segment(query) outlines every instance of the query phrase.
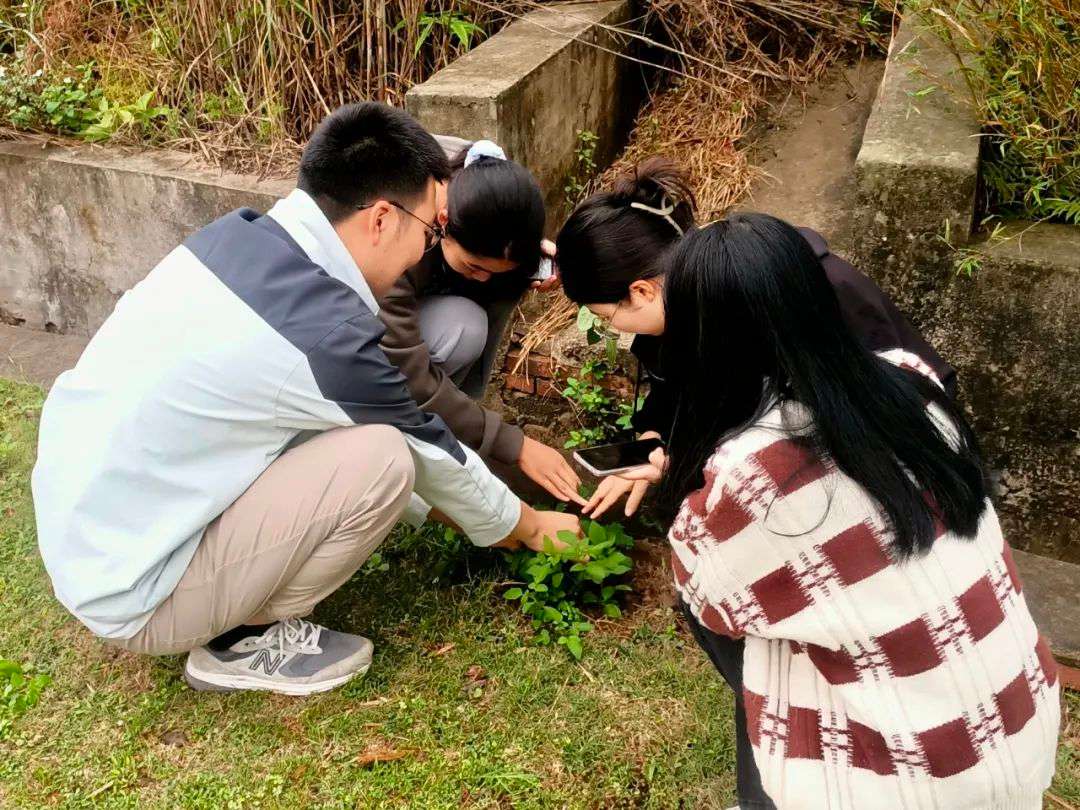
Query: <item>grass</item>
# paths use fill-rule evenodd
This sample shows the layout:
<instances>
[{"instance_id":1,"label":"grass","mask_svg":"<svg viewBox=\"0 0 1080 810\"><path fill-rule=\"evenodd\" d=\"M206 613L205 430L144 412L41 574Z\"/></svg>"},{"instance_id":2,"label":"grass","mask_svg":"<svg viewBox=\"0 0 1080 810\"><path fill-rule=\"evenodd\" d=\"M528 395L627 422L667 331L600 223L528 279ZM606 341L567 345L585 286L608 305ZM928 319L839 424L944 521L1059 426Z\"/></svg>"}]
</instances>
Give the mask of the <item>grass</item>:
<instances>
[{"instance_id":1,"label":"grass","mask_svg":"<svg viewBox=\"0 0 1080 810\"><path fill-rule=\"evenodd\" d=\"M364 569L319 609L315 619L372 637L376 645L375 663L367 676L333 693L302 699L260 694L193 693L180 681L181 659L137 657L99 644L53 600L36 550L29 486L41 389L0 380L0 654L50 678L39 703L17 718L0 744L0 806L10 808L69 807L141 808L410 807L725 808L733 802L734 762L731 694L675 620L663 599L646 599L590 635L582 664L573 663L562 648L532 646L528 626L498 593L502 569L486 551L444 552L415 535L400 534L383 548L379 565ZM1057 776L1046 808L1080 807L1080 694L1066 694ZM654 589L662 574L654 569L649 583Z\"/></svg>"},{"instance_id":2,"label":"grass","mask_svg":"<svg viewBox=\"0 0 1080 810\"><path fill-rule=\"evenodd\" d=\"M382 550L386 573L365 569L321 607L315 619L372 637L377 650L369 675L341 690L305 700L258 694L217 695L191 692L180 680L182 658L141 658L111 649L92 639L53 599L36 550L28 483L41 391L0 381L0 655L51 676L38 704L14 721L13 732L0 742L0 807L45 807L494 807L726 807L732 802L733 764L730 692L689 638L673 628L674 616L665 604L638 604L618 623L606 623L590 636L580 666L560 647L533 647L529 626L497 592L502 570L481 550L448 561L410 536L399 536Z\"/></svg>"}]
</instances>

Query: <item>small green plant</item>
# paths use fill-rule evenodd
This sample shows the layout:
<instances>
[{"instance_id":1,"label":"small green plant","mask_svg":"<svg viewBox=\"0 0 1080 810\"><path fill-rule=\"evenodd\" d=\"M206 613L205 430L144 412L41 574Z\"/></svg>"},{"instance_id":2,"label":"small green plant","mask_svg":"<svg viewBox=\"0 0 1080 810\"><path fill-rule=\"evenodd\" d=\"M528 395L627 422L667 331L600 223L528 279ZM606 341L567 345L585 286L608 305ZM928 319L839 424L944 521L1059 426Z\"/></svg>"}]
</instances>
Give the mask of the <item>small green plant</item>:
<instances>
[{"instance_id":1,"label":"small green plant","mask_svg":"<svg viewBox=\"0 0 1080 810\"><path fill-rule=\"evenodd\" d=\"M568 207L573 207L585 196L597 167L595 159L596 150L599 138L595 133L587 130L577 130L577 146L575 150L573 167L568 174L564 190Z\"/></svg>"},{"instance_id":2,"label":"small green plant","mask_svg":"<svg viewBox=\"0 0 1080 810\"><path fill-rule=\"evenodd\" d=\"M558 538L568 545L563 549L556 549L550 540L546 540L543 552L524 550L508 553L507 558L512 575L521 582L503 593L506 600L519 602L522 613L531 618L536 642L542 645L556 643L564 646L575 659L580 660L583 654L582 636L594 628L585 610L599 611L608 618L620 618L619 596L632 588L622 579L633 567L633 560L625 552L632 548L633 541L619 524L602 525L596 522L582 521L585 537L579 538L570 532L560 532Z\"/></svg>"},{"instance_id":3,"label":"small green plant","mask_svg":"<svg viewBox=\"0 0 1080 810\"><path fill-rule=\"evenodd\" d=\"M605 328L603 320L585 307L581 307L578 313L577 328L585 333L587 344L592 345L605 341L604 359L586 361L582 366L578 375L568 378L562 394L573 406L580 424L578 428L571 430L564 445L567 449L599 443L622 432L632 430L631 420L636 409L634 402L618 402L602 384L604 380L615 367L617 360L617 344L614 336ZM642 404L639 397L637 408Z\"/></svg>"},{"instance_id":4,"label":"small green plant","mask_svg":"<svg viewBox=\"0 0 1080 810\"><path fill-rule=\"evenodd\" d=\"M417 19L419 27L414 44L413 55L417 57L423 47L429 40L437 27L445 29L461 49L466 51L471 47L473 36L483 36L484 29L467 18L456 12L444 12L439 14L422 13ZM403 19L394 26L393 31L398 32L408 24L409 19Z\"/></svg>"},{"instance_id":5,"label":"small green plant","mask_svg":"<svg viewBox=\"0 0 1080 810\"><path fill-rule=\"evenodd\" d=\"M120 103L110 100L96 83L93 63L78 66L76 76L66 76L61 79L50 79L41 69L28 75L11 66L0 66L0 112L12 126L23 129L54 132L76 136L91 142L105 141L123 131L132 131L140 135L150 130L155 122L171 117L170 108L151 105L153 92L145 93L132 103Z\"/></svg>"},{"instance_id":6,"label":"small green plant","mask_svg":"<svg viewBox=\"0 0 1080 810\"><path fill-rule=\"evenodd\" d=\"M0 658L0 741L10 734L15 720L38 703L42 691L49 682L48 676L42 673L34 674L15 661Z\"/></svg>"}]
</instances>

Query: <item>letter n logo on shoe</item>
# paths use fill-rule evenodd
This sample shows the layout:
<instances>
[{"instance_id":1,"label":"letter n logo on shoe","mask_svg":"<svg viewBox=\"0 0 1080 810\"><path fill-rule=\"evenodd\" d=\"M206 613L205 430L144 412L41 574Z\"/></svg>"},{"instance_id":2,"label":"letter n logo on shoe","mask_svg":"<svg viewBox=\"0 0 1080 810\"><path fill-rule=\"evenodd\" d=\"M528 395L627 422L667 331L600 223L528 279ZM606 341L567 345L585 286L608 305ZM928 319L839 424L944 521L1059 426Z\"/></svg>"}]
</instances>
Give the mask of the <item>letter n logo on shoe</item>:
<instances>
[{"instance_id":1,"label":"letter n logo on shoe","mask_svg":"<svg viewBox=\"0 0 1080 810\"><path fill-rule=\"evenodd\" d=\"M261 666L266 675L271 676L275 673L277 669L282 663L285 657L284 655L272 655L270 651L265 649L259 651L253 660L249 667L252 671L256 670Z\"/></svg>"}]
</instances>

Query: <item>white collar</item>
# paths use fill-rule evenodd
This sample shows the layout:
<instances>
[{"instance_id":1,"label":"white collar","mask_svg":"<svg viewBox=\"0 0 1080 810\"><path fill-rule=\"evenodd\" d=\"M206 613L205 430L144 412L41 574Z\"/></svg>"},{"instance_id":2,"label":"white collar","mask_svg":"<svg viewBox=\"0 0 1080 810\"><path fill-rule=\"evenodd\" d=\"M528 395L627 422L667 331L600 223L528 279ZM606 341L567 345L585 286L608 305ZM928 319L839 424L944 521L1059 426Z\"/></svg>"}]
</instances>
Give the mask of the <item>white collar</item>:
<instances>
[{"instance_id":1,"label":"white collar","mask_svg":"<svg viewBox=\"0 0 1080 810\"><path fill-rule=\"evenodd\" d=\"M310 260L324 269L329 276L347 285L358 294L373 314L378 314L379 309L377 301L359 268L332 225L311 196L299 189L294 189L288 196L278 201L266 214L280 224L305 252Z\"/></svg>"}]
</instances>

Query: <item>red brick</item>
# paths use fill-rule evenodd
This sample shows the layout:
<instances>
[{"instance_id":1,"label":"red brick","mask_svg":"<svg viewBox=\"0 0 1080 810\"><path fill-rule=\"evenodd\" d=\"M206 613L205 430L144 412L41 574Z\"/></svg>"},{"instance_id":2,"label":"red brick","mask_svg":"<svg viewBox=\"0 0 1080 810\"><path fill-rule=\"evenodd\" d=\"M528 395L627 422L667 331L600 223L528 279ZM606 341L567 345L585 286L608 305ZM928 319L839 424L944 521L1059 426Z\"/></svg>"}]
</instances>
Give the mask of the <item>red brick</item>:
<instances>
[{"instance_id":1,"label":"red brick","mask_svg":"<svg viewBox=\"0 0 1080 810\"><path fill-rule=\"evenodd\" d=\"M530 353L525 363L517 369L519 374L525 368L529 377L553 378L554 374L554 364L551 357L534 353ZM505 369L509 372L513 372L521 360L522 353L519 349L507 353L505 364Z\"/></svg>"},{"instance_id":2,"label":"red brick","mask_svg":"<svg viewBox=\"0 0 1080 810\"><path fill-rule=\"evenodd\" d=\"M564 388L558 381L554 381L543 379L536 379L536 393L541 396L546 397L561 397Z\"/></svg>"},{"instance_id":3,"label":"red brick","mask_svg":"<svg viewBox=\"0 0 1080 810\"><path fill-rule=\"evenodd\" d=\"M519 391L531 394L536 393L536 384L535 380L519 375L513 374L506 374L505 387L510 390Z\"/></svg>"}]
</instances>

